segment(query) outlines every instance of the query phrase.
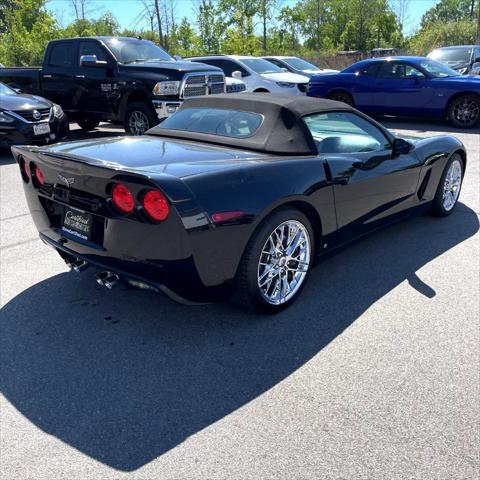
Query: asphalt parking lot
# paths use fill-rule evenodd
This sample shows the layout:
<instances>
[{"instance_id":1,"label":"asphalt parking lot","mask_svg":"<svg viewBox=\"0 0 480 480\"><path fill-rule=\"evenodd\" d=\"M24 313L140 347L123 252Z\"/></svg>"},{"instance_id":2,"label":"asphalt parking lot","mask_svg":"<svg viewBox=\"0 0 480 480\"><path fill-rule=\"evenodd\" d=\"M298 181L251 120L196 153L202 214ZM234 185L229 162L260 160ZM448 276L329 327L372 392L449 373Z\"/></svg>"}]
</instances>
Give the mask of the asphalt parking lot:
<instances>
[{"instance_id":1,"label":"asphalt parking lot","mask_svg":"<svg viewBox=\"0 0 480 480\"><path fill-rule=\"evenodd\" d=\"M473 479L479 476L480 419L479 415L480 325L479 296L480 130L460 132L442 123L383 120L392 129L414 135L453 134L466 144L469 162L459 204L450 218L417 217L371 236L318 263L300 299L291 308L274 317L252 317L227 304L186 307L149 292L117 290L109 291L97 285L88 270L81 274L70 273L61 259L38 239L24 199L20 175L8 152L0 152L1 276L0 478L9 480L50 479L281 479ZM91 136L122 134L121 130L101 128ZM83 137L76 129L72 138Z\"/></svg>"}]
</instances>

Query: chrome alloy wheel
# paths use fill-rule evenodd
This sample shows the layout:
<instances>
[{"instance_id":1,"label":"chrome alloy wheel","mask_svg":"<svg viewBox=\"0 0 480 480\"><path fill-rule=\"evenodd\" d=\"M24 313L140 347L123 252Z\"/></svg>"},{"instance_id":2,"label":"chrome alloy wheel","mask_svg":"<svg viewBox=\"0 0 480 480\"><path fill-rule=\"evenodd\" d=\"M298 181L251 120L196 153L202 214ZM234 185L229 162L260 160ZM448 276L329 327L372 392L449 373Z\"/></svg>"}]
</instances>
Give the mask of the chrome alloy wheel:
<instances>
[{"instance_id":1,"label":"chrome alloy wheel","mask_svg":"<svg viewBox=\"0 0 480 480\"><path fill-rule=\"evenodd\" d=\"M138 110L136 110L131 113L129 120L129 126L130 130L133 135L143 135L150 127L148 118L146 114Z\"/></svg>"},{"instance_id":2,"label":"chrome alloy wheel","mask_svg":"<svg viewBox=\"0 0 480 480\"><path fill-rule=\"evenodd\" d=\"M480 117L480 108L479 104L472 99L468 98L464 98L464 99L456 103L453 108L453 115L455 119L459 124L467 126L474 125Z\"/></svg>"},{"instance_id":3,"label":"chrome alloy wheel","mask_svg":"<svg viewBox=\"0 0 480 480\"><path fill-rule=\"evenodd\" d=\"M287 220L275 228L268 238L264 245L260 256L257 273L257 281L261 294L267 302L273 305L279 305L285 303L298 292L306 277L309 268L311 252L311 241L307 228L300 222L296 220Z\"/></svg>"},{"instance_id":4,"label":"chrome alloy wheel","mask_svg":"<svg viewBox=\"0 0 480 480\"><path fill-rule=\"evenodd\" d=\"M449 168L445 177L443 192L443 197L442 201L445 211L450 211L454 206L458 198L460 191L462 179L462 165L460 160L454 159Z\"/></svg>"}]
</instances>

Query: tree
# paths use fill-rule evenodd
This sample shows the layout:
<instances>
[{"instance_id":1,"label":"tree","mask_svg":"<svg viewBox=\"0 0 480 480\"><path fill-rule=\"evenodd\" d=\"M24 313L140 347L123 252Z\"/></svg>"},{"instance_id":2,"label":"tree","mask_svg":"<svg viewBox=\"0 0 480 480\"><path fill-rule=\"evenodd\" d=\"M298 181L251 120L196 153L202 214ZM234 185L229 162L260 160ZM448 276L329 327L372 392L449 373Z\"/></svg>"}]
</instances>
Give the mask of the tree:
<instances>
[{"instance_id":1,"label":"tree","mask_svg":"<svg viewBox=\"0 0 480 480\"><path fill-rule=\"evenodd\" d=\"M37 65L41 64L46 43L57 35L59 30L55 21L45 9L46 0L15 0L10 4L10 8L5 8L1 11L4 15L4 31L0 33L0 62L6 65L17 66Z\"/></svg>"},{"instance_id":2,"label":"tree","mask_svg":"<svg viewBox=\"0 0 480 480\"><path fill-rule=\"evenodd\" d=\"M194 29L185 16L181 21L179 25L174 25L169 41L170 47L170 53L182 56L188 56L199 53L199 47L200 43L199 38Z\"/></svg>"},{"instance_id":3,"label":"tree","mask_svg":"<svg viewBox=\"0 0 480 480\"><path fill-rule=\"evenodd\" d=\"M422 16L421 27L423 28L430 24L443 22L444 23L449 23L463 20L474 19L478 10L478 0L441 0L437 3Z\"/></svg>"},{"instance_id":4,"label":"tree","mask_svg":"<svg viewBox=\"0 0 480 480\"><path fill-rule=\"evenodd\" d=\"M211 0L201 0L197 7L197 22L202 48L202 53L219 53L221 50L221 41L224 36L224 24L221 16L219 7Z\"/></svg>"},{"instance_id":5,"label":"tree","mask_svg":"<svg viewBox=\"0 0 480 480\"><path fill-rule=\"evenodd\" d=\"M259 0L259 15L261 19L262 31L262 48L264 55L267 51L268 26L274 14L274 10L276 9L278 4L278 0Z\"/></svg>"},{"instance_id":6,"label":"tree","mask_svg":"<svg viewBox=\"0 0 480 480\"><path fill-rule=\"evenodd\" d=\"M476 20L462 20L458 21L445 23L441 22L430 23L426 26L420 29L410 40L410 51L415 54L420 55L425 55L435 48L451 45L455 45L470 44L474 43L476 32Z\"/></svg>"}]
</instances>

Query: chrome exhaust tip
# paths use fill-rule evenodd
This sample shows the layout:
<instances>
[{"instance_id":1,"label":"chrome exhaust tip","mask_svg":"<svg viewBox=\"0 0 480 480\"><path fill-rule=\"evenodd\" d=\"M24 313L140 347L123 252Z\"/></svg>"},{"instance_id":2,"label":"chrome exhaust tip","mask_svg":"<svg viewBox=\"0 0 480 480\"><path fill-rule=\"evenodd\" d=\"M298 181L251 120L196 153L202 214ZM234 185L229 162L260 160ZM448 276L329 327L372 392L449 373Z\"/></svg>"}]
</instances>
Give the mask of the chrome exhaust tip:
<instances>
[{"instance_id":1,"label":"chrome exhaust tip","mask_svg":"<svg viewBox=\"0 0 480 480\"><path fill-rule=\"evenodd\" d=\"M113 289L113 287L117 284L119 280L119 276L116 274L112 272L105 271L98 274L97 273L96 279L97 283L109 289Z\"/></svg>"},{"instance_id":2,"label":"chrome exhaust tip","mask_svg":"<svg viewBox=\"0 0 480 480\"><path fill-rule=\"evenodd\" d=\"M89 265L85 260L79 259L77 259L71 262L66 260L65 261L66 263L69 268L77 273L79 273L89 267Z\"/></svg>"}]
</instances>

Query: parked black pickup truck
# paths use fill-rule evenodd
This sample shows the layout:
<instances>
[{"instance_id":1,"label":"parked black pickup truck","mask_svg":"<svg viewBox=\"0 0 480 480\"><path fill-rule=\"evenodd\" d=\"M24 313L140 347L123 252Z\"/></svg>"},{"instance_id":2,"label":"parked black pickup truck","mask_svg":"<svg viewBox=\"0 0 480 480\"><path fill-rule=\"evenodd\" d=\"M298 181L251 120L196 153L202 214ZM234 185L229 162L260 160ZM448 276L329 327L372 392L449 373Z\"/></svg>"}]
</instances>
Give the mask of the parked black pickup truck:
<instances>
[{"instance_id":1,"label":"parked black pickup truck","mask_svg":"<svg viewBox=\"0 0 480 480\"><path fill-rule=\"evenodd\" d=\"M100 121L110 121L123 124L128 133L136 135L141 134L164 118L175 112L184 98L225 92L225 78L221 69L207 65L185 61L177 61L162 49L150 41L135 38L119 37L86 37L50 41L47 47L42 68L1 68L0 81L24 92L42 96L61 106L71 121L75 121L86 131L96 127Z\"/></svg>"}]
</instances>

